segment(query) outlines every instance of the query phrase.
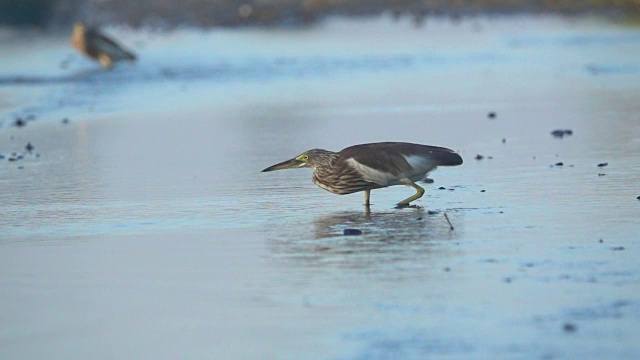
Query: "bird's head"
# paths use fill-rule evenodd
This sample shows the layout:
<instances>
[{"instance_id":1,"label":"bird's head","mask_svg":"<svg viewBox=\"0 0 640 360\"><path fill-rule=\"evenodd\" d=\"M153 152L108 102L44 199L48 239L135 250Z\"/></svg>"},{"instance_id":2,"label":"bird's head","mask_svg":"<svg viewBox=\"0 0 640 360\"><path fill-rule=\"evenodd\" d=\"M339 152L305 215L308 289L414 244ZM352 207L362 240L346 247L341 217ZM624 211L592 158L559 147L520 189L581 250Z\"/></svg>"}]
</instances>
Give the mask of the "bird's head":
<instances>
[{"instance_id":1,"label":"bird's head","mask_svg":"<svg viewBox=\"0 0 640 360\"><path fill-rule=\"evenodd\" d=\"M266 172L285 169L309 167L314 169L318 166L329 165L332 158L336 153L321 149L315 149L304 152L294 158L274 165L262 170L262 172Z\"/></svg>"}]
</instances>

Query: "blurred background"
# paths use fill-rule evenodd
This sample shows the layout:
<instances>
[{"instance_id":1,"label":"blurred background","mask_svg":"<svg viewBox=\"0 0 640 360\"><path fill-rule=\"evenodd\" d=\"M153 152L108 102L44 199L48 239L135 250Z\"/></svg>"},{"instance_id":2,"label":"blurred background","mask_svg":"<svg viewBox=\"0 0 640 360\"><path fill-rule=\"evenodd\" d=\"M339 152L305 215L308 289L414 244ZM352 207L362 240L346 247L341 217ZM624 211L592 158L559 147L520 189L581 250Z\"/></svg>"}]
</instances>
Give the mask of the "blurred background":
<instances>
[{"instance_id":1,"label":"blurred background","mask_svg":"<svg viewBox=\"0 0 640 360\"><path fill-rule=\"evenodd\" d=\"M408 15L419 21L429 15L449 15L454 17L482 13L545 13L584 14L595 13L615 16L640 14L640 0L579 0L575 1L557 0L408 0L247 0L133 0L0 0L0 24L19 25L32 25L48 27L67 24L74 19L81 19L99 24L127 24L134 27L144 26L173 27L182 25L200 27L256 25L299 25L312 23L329 15L365 16L390 11L396 16Z\"/></svg>"}]
</instances>

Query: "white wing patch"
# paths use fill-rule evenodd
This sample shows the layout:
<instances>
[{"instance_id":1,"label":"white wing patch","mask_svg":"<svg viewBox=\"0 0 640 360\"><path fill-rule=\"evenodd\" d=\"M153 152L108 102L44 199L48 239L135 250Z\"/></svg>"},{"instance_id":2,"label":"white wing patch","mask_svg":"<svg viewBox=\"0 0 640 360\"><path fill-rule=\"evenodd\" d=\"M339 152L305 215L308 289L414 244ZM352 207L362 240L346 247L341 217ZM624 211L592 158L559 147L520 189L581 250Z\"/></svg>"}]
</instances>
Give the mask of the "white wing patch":
<instances>
[{"instance_id":1,"label":"white wing patch","mask_svg":"<svg viewBox=\"0 0 640 360\"><path fill-rule=\"evenodd\" d=\"M375 183L382 186L387 186L391 185L395 178L392 174L388 174L357 162L354 158L350 158L346 160L347 163L362 175L364 180Z\"/></svg>"},{"instance_id":2,"label":"white wing patch","mask_svg":"<svg viewBox=\"0 0 640 360\"><path fill-rule=\"evenodd\" d=\"M425 175L436 167L436 164L422 156L407 155L403 155L403 156L407 162L413 169L412 174L423 174Z\"/></svg>"},{"instance_id":3,"label":"white wing patch","mask_svg":"<svg viewBox=\"0 0 640 360\"><path fill-rule=\"evenodd\" d=\"M410 166L411 169L405 172L396 175L383 172L362 164L351 158L346 160L347 163L361 174L362 174L364 180L378 184L382 186L401 185L406 183L400 181L400 179L409 179L415 182L423 179L428 173L436 168L436 165L431 161L420 156L402 155Z\"/></svg>"}]
</instances>

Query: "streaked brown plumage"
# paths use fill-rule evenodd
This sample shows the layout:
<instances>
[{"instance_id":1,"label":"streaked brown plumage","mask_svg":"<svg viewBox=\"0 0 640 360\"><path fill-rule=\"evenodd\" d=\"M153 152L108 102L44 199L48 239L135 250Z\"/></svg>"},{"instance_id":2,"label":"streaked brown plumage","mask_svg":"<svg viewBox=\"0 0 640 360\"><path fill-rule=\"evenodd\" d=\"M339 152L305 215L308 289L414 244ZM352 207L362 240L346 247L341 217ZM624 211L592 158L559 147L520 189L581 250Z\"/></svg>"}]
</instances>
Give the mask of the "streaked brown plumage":
<instances>
[{"instance_id":1,"label":"streaked brown plumage","mask_svg":"<svg viewBox=\"0 0 640 360\"><path fill-rule=\"evenodd\" d=\"M452 150L445 148L433 146L398 142L386 142L351 146L338 152L319 149L310 150L294 158L264 169L263 172L292 168L309 167L314 169L312 181L322 188L336 194L348 194L360 191L365 191L365 206L370 204L370 190L396 185L409 185L418 190L416 194L398 203L399 206L405 206L423 195L424 189L414 183L423 178L438 166L454 166L462 164L462 158Z\"/></svg>"},{"instance_id":2,"label":"streaked brown plumage","mask_svg":"<svg viewBox=\"0 0 640 360\"><path fill-rule=\"evenodd\" d=\"M115 62L123 60L136 61L136 56L131 52L126 50L113 40L98 31L97 29L88 27L83 22L75 22L70 40L71 44L79 51L89 57L99 62L107 69L112 68Z\"/></svg>"}]
</instances>

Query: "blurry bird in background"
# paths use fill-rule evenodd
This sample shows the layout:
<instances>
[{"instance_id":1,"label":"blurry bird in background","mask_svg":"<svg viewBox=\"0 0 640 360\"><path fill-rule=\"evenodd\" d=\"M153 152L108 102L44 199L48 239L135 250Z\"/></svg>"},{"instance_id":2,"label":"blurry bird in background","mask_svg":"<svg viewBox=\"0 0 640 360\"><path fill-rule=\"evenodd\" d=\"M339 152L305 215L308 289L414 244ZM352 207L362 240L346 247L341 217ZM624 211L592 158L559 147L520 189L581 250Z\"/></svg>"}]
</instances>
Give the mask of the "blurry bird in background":
<instances>
[{"instance_id":1,"label":"blurry bird in background","mask_svg":"<svg viewBox=\"0 0 640 360\"><path fill-rule=\"evenodd\" d=\"M133 53L123 48L113 40L98 31L99 30L87 26L81 21L75 23L70 40L71 44L79 51L89 57L101 63L104 68L109 69L113 67L115 62L123 60L135 61L136 57Z\"/></svg>"}]
</instances>

